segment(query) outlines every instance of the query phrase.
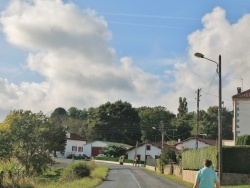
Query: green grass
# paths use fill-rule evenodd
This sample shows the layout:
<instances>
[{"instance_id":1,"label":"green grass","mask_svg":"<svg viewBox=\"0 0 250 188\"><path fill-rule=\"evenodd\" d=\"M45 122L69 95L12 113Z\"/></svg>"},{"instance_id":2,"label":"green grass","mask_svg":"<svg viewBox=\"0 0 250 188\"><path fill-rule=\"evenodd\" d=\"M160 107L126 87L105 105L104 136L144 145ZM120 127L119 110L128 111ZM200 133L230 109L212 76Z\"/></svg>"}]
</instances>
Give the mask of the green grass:
<instances>
[{"instance_id":1,"label":"green grass","mask_svg":"<svg viewBox=\"0 0 250 188\"><path fill-rule=\"evenodd\" d=\"M69 182L63 182L63 183L58 180L55 179L57 178L53 178L50 176L47 177L52 181L48 181L43 183L36 183L34 186L34 187L39 188L56 188L54 187L61 188L77 188L81 187L88 188L93 188L100 184L106 177L108 173L109 169L109 167L107 166L98 166L92 171L90 177L88 177L73 181ZM54 181L55 180L57 181Z\"/></svg>"}]
</instances>

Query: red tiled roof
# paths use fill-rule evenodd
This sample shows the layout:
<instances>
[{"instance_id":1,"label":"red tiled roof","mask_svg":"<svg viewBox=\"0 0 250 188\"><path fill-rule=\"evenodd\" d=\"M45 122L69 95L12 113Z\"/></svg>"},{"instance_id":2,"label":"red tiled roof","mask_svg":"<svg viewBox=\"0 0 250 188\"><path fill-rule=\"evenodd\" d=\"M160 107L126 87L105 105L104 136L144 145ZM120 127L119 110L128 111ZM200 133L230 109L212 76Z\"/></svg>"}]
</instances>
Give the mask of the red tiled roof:
<instances>
[{"instance_id":1,"label":"red tiled roof","mask_svg":"<svg viewBox=\"0 0 250 188\"><path fill-rule=\"evenodd\" d=\"M250 98L250 89L245 91L232 96L233 99L238 98Z\"/></svg>"},{"instance_id":2,"label":"red tiled roof","mask_svg":"<svg viewBox=\"0 0 250 188\"><path fill-rule=\"evenodd\" d=\"M87 140L82 137L74 133L69 133L69 137L67 137L67 140L74 140L85 141Z\"/></svg>"},{"instance_id":3,"label":"red tiled roof","mask_svg":"<svg viewBox=\"0 0 250 188\"><path fill-rule=\"evenodd\" d=\"M216 146L216 140L207 139L199 138L197 139L201 142L203 142L207 144L212 146ZM183 143L196 138L192 137L191 137L187 139L182 141L175 144L173 145L176 146Z\"/></svg>"}]
</instances>

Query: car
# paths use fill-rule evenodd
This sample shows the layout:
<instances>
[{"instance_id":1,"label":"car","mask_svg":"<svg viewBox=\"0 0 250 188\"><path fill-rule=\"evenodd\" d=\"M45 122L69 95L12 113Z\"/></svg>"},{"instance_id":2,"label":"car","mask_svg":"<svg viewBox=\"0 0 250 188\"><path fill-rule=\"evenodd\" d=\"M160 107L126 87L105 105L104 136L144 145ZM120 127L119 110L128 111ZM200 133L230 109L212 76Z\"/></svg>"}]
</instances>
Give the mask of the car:
<instances>
[{"instance_id":1,"label":"car","mask_svg":"<svg viewBox=\"0 0 250 188\"><path fill-rule=\"evenodd\" d=\"M99 154L95 157L106 157L106 155L104 154Z\"/></svg>"},{"instance_id":2,"label":"car","mask_svg":"<svg viewBox=\"0 0 250 188\"><path fill-rule=\"evenodd\" d=\"M83 160L90 160L90 157L85 154L79 154L78 156L74 156L74 159L78 160L76 159Z\"/></svg>"},{"instance_id":3,"label":"car","mask_svg":"<svg viewBox=\"0 0 250 188\"><path fill-rule=\"evenodd\" d=\"M66 157L69 159L75 158L73 159L78 160L90 160L90 156L89 158L86 154L81 154L77 155L73 154L70 154Z\"/></svg>"}]
</instances>

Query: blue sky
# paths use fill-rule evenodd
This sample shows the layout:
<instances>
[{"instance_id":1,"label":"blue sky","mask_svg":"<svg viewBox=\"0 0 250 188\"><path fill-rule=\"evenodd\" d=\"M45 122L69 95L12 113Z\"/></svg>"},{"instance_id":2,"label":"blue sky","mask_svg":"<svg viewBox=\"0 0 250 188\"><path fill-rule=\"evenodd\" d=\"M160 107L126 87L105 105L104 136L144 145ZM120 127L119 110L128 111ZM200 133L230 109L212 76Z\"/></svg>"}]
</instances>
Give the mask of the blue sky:
<instances>
[{"instance_id":1,"label":"blue sky","mask_svg":"<svg viewBox=\"0 0 250 188\"><path fill-rule=\"evenodd\" d=\"M243 86L243 90L249 89L250 56L248 50L250 41L248 32L250 28L250 2L246 0L237 1L237 0L220 1L216 0L190 1L182 0L168 1L164 0L154 1L130 0L122 1L108 0L104 1L90 0L73 0L69 1L51 0L16 0L12 1L0 0L0 85L1 89L0 94L0 108L1 120L11 109L27 109L49 113L60 106L66 109L73 106L81 109L91 107L95 107L108 101L113 102L120 99L131 103L134 107L143 106L164 106L171 111L176 113L179 97L187 97L189 111L196 110L196 92L198 88L202 88L201 108L206 110L208 106L218 105L218 78L215 65L203 59L197 59L192 55L198 51L204 53L206 57L217 61L219 54L222 55L223 100L226 107L232 109L232 95L236 94L236 88Z\"/></svg>"}]
</instances>

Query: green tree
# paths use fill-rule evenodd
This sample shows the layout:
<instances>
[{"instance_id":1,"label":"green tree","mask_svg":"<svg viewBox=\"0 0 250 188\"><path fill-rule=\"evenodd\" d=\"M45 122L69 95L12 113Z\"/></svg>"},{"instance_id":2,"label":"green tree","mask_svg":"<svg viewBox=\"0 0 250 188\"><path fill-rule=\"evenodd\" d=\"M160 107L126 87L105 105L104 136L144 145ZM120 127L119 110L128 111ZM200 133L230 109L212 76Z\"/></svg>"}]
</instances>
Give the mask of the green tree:
<instances>
[{"instance_id":1,"label":"green tree","mask_svg":"<svg viewBox=\"0 0 250 188\"><path fill-rule=\"evenodd\" d=\"M30 111L24 111L20 110L13 113L19 114L21 117L12 122L10 128L13 141L13 148L14 146L13 153L14 157L16 157L21 164L25 166L26 173L29 174L35 172L39 174L46 168L46 164L50 161L50 157L47 151L49 149L46 147L48 142L47 137L50 133L47 125L48 121L48 118L40 112L38 113L33 113Z\"/></svg>"},{"instance_id":2,"label":"green tree","mask_svg":"<svg viewBox=\"0 0 250 188\"><path fill-rule=\"evenodd\" d=\"M177 117L183 116L187 114L188 112L188 105L187 101L185 97L184 98L180 97L179 98L179 104Z\"/></svg>"},{"instance_id":3,"label":"green tree","mask_svg":"<svg viewBox=\"0 0 250 188\"><path fill-rule=\"evenodd\" d=\"M125 154L126 153L126 149L121 146L117 144L111 144L107 146L102 149L102 153L106 155L107 156L119 157Z\"/></svg>"},{"instance_id":4,"label":"green tree","mask_svg":"<svg viewBox=\"0 0 250 188\"><path fill-rule=\"evenodd\" d=\"M153 127L155 127L157 129L161 126L161 123L164 127L165 132L166 131L175 128L172 123L172 121L175 117L175 114L174 114L165 108L165 107L158 106L156 107L141 107L137 109L140 119L140 127L142 135L141 139L144 141L156 141L156 137L157 139L157 141L161 141L161 135L158 130L157 130L154 130Z\"/></svg>"},{"instance_id":5,"label":"green tree","mask_svg":"<svg viewBox=\"0 0 250 188\"><path fill-rule=\"evenodd\" d=\"M140 120L137 111L132 107L130 103L126 102L123 102L119 100L114 103L107 102L91 112L91 113L88 117L88 123L91 127L94 134L94 138L97 139L117 142L131 144L131 145L135 143L137 139L141 137L141 131L139 125Z\"/></svg>"},{"instance_id":6,"label":"green tree","mask_svg":"<svg viewBox=\"0 0 250 188\"><path fill-rule=\"evenodd\" d=\"M0 160L9 160L9 162L12 155L13 149L11 134L10 136L9 132L4 131L0 131Z\"/></svg>"},{"instance_id":7,"label":"green tree","mask_svg":"<svg viewBox=\"0 0 250 188\"><path fill-rule=\"evenodd\" d=\"M200 126L200 132L207 134L207 138L212 139L217 139L218 137L218 107L216 106L212 106L207 109L207 113L202 113L202 116L200 116L201 121ZM233 138L232 127L232 121L233 115L232 111L228 111L226 108L222 108L222 138L225 139L231 139Z\"/></svg>"},{"instance_id":8,"label":"green tree","mask_svg":"<svg viewBox=\"0 0 250 188\"><path fill-rule=\"evenodd\" d=\"M191 132L193 129L194 114L193 112L189 113L188 110L188 104L186 98L183 98L183 100L180 96L179 100L179 104L177 118L173 121L174 124L177 129L176 137L179 139L183 140L188 138L191 136Z\"/></svg>"}]
</instances>

